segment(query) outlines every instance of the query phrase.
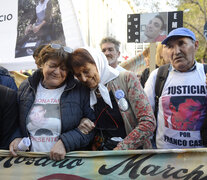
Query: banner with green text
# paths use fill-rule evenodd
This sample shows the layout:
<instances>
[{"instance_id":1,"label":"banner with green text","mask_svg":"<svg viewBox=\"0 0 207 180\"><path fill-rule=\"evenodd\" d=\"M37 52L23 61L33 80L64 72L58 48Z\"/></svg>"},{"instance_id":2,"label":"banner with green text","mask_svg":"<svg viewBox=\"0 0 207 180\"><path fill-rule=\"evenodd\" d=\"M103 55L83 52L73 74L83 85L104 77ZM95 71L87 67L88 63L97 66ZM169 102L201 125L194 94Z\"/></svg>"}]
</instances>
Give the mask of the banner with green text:
<instances>
[{"instance_id":1,"label":"banner with green text","mask_svg":"<svg viewBox=\"0 0 207 180\"><path fill-rule=\"evenodd\" d=\"M53 179L64 180L68 179L73 180L96 179L150 179L165 179L202 180L207 179L207 148L202 149L174 150L141 150L119 151L77 151L68 153L64 160L56 162L49 159L48 153L37 153L27 152L19 153L19 157L13 157L9 156L9 152L1 150L0 153L0 169L1 179L29 180L31 179L44 180Z\"/></svg>"}]
</instances>

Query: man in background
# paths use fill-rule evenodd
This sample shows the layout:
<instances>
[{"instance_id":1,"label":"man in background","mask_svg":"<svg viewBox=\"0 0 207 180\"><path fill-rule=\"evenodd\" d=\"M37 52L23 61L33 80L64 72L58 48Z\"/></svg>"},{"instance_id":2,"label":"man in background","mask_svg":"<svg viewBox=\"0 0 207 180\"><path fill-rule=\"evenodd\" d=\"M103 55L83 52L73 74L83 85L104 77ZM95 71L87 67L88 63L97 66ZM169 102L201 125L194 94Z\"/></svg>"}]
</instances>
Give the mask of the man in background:
<instances>
[{"instance_id":1,"label":"man in background","mask_svg":"<svg viewBox=\"0 0 207 180\"><path fill-rule=\"evenodd\" d=\"M120 55L120 51L119 50L120 46L120 42L115 39L115 38L110 37L107 37L103 38L100 44L100 47L102 51L105 55L106 56L110 66L116 69L121 72L121 71L125 71L126 70L122 67L118 65L118 59Z\"/></svg>"}]
</instances>

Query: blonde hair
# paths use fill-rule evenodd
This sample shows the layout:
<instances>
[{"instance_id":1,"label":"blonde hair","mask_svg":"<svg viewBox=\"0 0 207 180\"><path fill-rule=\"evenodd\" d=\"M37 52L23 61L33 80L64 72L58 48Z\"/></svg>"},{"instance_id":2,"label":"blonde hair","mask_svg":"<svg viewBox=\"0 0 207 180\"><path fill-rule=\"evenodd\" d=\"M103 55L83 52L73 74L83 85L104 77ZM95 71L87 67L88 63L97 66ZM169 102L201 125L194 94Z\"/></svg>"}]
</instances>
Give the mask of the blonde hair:
<instances>
[{"instance_id":1,"label":"blonde hair","mask_svg":"<svg viewBox=\"0 0 207 180\"><path fill-rule=\"evenodd\" d=\"M143 51L142 55L143 54L145 62L146 62L146 66L149 66L150 54L150 47L148 47Z\"/></svg>"},{"instance_id":2,"label":"blonde hair","mask_svg":"<svg viewBox=\"0 0 207 180\"><path fill-rule=\"evenodd\" d=\"M166 64L164 60L162 55L163 47L163 46L165 46L160 43L158 43L156 50L156 65L160 67L161 66L165 64Z\"/></svg>"},{"instance_id":3,"label":"blonde hair","mask_svg":"<svg viewBox=\"0 0 207 180\"><path fill-rule=\"evenodd\" d=\"M149 58L150 56L150 47L148 47L143 51L143 55L145 58Z\"/></svg>"}]
</instances>

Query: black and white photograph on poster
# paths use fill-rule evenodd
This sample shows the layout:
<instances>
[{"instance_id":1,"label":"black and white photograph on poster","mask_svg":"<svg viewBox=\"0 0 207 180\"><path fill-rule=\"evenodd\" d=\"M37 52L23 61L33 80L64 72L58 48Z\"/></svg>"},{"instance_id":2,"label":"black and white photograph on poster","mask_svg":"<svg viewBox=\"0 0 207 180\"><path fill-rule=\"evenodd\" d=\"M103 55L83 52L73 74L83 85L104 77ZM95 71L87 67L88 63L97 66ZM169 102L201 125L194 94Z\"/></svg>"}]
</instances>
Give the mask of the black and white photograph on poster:
<instances>
[{"instance_id":1,"label":"black and white photograph on poster","mask_svg":"<svg viewBox=\"0 0 207 180\"><path fill-rule=\"evenodd\" d=\"M128 14L127 17L127 42L143 43L147 43L160 42L164 40L170 31L179 27L183 27L183 12L181 11L176 11L172 12L160 12L154 13L134 14Z\"/></svg>"},{"instance_id":2,"label":"black and white photograph on poster","mask_svg":"<svg viewBox=\"0 0 207 180\"><path fill-rule=\"evenodd\" d=\"M65 38L62 25L61 14L59 6L58 0L18 0L18 19L17 36L15 54L15 58L21 57L28 56L32 55L34 51L39 45L46 44L53 42L65 45Z\"/></svg>"},{"instance_id":3,"label":"black and white photograph on poster","mask_svg":"<svg viewBox=\"0 0 207 180\"><path fill-rule=\"evenodd\" d=\"M148 42L146 43L153 42L159 42L165 39L167 35L167 12L162 12L160 13L142 14L141 13L140 20L140 41L143 42Z\"/></svg>"},{"instance_id":4,"label":"black and white photograph on poster","mask_svg":"<svg viewBox=\"0 0 207 180\"><path fill-rule=\"evenodd\" d=\"M27 127L30 133L34 136L40 136L44 134L44 135L51 136L59 134L61 129L60 124L61 124L60 119L59 106L56 104L46 104L48 105L42 104L34 104L27 118Z\"/></svg>"}]
</instances>

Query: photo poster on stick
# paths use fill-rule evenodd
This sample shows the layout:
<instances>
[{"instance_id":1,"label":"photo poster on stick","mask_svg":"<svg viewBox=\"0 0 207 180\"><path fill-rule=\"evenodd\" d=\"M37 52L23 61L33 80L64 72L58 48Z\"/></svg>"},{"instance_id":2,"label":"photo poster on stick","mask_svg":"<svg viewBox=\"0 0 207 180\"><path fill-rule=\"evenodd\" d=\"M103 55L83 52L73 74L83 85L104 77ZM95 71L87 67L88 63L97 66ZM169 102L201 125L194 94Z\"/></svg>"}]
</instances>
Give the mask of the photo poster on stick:
<instances>
[{"instance_id":1,"label":"photo poster on stick","mask_svg":"<svg viewBox=\"0 0 207 180\"><path fill-rule=\"evenodd\" d=\"M181 11L176 11L172 12L160 12L154 13L134 14L128 14L127 17L127 42L130 43L149 43L160 42L164 40L168 34L168 33L174 29L181 27L183 27L183 12Z\"/></svg>"},{"instance_id":2,"label":"photo poster on stick","mask_svg":"<svg viewBox=\"0 0 207 180\"><path fill-rule=\"evenodd\" d=\"M82 35L72 0L15 0L17 1L10 0L2 1L0 8L0 12L3 12L0 15L0 39L1 37L0 47L1 51L0 56L0 65L6 68L10 71L15 71L32 69L36 69L35 62L32 55L37 47L41 45L54 43L63 45L64 46L68 46L74 49L85 45L85 42Z\"/></svg>"}]
</instances>

